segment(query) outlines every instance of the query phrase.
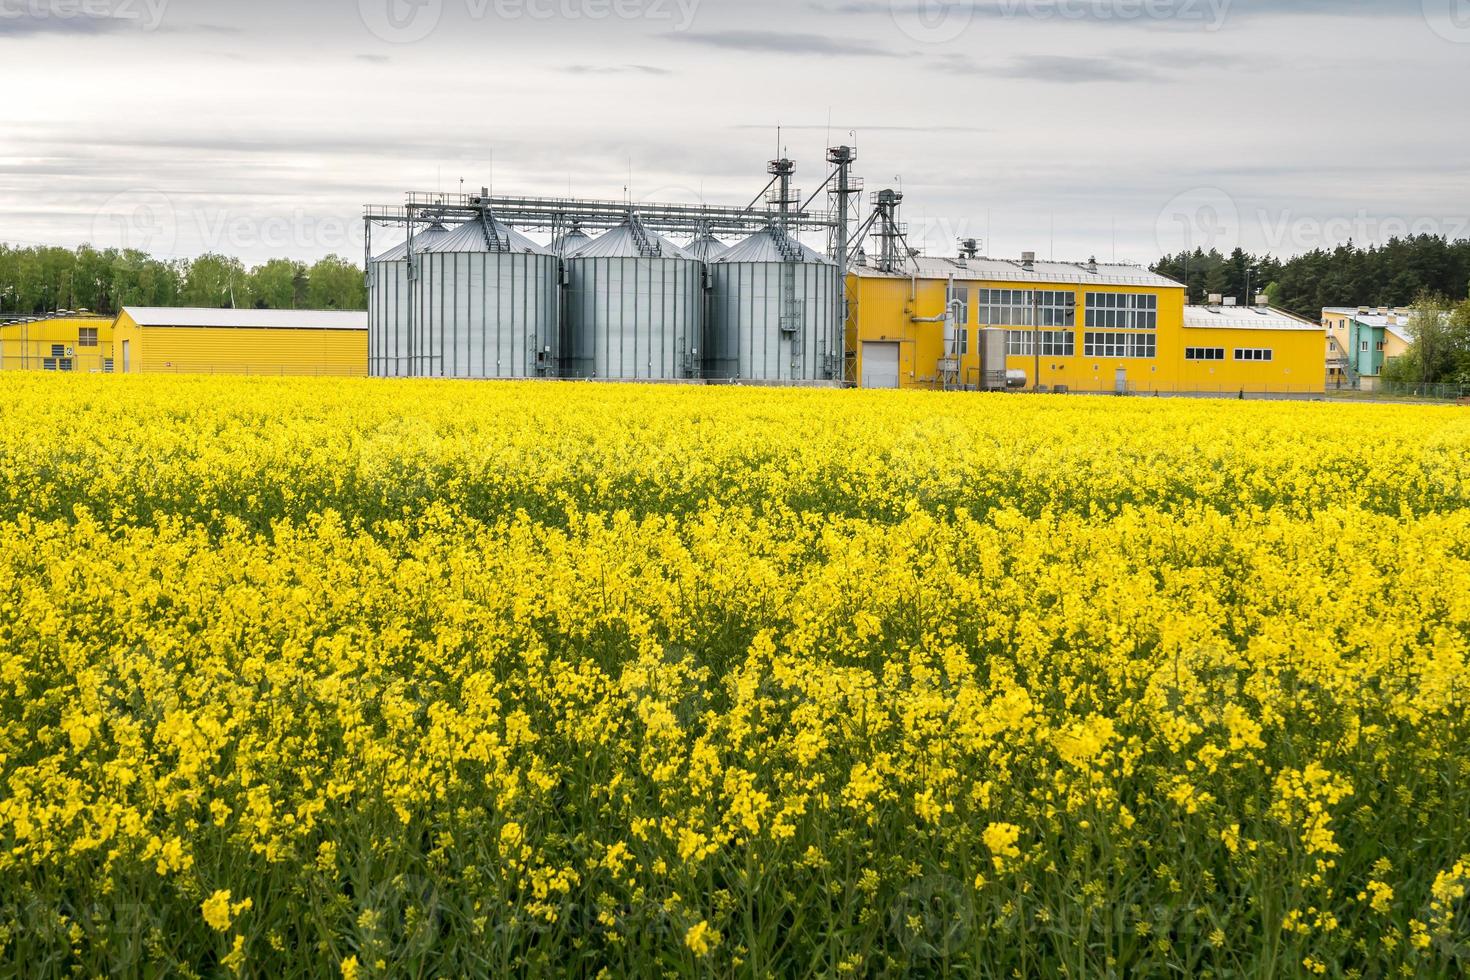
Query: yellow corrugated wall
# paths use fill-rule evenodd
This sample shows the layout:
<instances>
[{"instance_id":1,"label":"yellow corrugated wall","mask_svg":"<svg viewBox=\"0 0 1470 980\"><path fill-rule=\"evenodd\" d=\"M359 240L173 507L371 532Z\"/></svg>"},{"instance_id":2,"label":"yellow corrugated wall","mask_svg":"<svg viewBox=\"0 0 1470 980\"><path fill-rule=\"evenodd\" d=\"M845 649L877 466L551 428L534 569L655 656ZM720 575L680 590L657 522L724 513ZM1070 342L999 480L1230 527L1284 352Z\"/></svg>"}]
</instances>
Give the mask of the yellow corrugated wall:
<instances>
[{"instance_id":1,"label":"yellow corrugated wall","mask_svg":"<svg viewBox=\"0 0 1470 980\"><path fill-rule=\"evenodd\" d=\"M48 367L47 362L64 358L70 361L71 371L93 373L105 370L109 359L113 358L113 320L106 317L86 316L82 317L57 317L25 323L8 324L0 328L0 370L42 370ZM82 329L96 330L96 345L82 346L80 341ZM63 348L59 359L52 348L56 346Z\"/></svg>"},{"instance_id":2,"label":"yellow corrugated wall","mask_svg":"<svg viewBox=\"0 0 1470 980\"><path fill-rule=\"evenodd\" d=\"M361 376L367 375L367 330L167 327L142 327L135 330L140 342L132 356L133 370L148 373L231 374L250 375Z\"/></svg>"}]
</instances>

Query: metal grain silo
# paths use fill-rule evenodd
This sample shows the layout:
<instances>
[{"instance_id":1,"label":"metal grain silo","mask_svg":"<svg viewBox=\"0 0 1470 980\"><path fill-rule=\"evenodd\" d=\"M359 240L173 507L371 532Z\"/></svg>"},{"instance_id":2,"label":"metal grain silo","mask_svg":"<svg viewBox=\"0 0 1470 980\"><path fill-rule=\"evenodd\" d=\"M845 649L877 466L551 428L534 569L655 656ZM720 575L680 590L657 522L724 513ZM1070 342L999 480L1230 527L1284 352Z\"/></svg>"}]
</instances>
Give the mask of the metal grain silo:
<instances>
[{"instance_id":1,"label":"metal grain silo","mask_svg":"<svg viewBox=\"0 0 1470 980\"><path fill-rule=\"evenodd\" d=\"M567 280L565 373L570 377L618 380L669 380L699 377L704 315L704 266L674 244L648 230L633 216L627 222L609 231L568 257L565 263Z\"/></svg>"},{"instance_id":2,"label":"metal grain silo","mask_svg":"<svg viewBox=\"0 0 1470 980\"><path fill-rule=\"evenodd\" d=\"M566 258L594 240L581 229L580 223L573 223L571 229L564 234L554 237L548 246L549 251L562 258Z\"/></svg>"},{"instance_id":3,"label":"metal grain silo","mask_svg":"<svg viewBox=\"0 0 1470 980\"><path fill-rule=\"evenodd\" d=\"M413 259L418 263L410 328L412 373L416 376L452 378L522 378L556 376L560 310L559 261L555 255L486 213L421 246L416 238Z\"/></svg>"},{"instance_id":4,"label":"metal grain silo","mask_svg":"<svg viewBox=\"0 0 1470 980\"><path fill-rule=\"evenodd\" d=\"M715 237L708 230L702 230L684 249L690 256L702 262L709 263L729 250L728 246Z\"/></svg>"},{"instance_id":5,"label":"metal grain silo","mask_svg":"<svg viewBox=\"0 0 1470 980\"><path fill-rule=\"evenodd\" d=\"M736 245L711 261L709 313L705 337L705 377L760 382L820 382L840 379L842 368L841 282L838 267L825 256L797 242L781 228L772 226Z\"/></svg>"},{"instance_id":6,"label":"metal grain silo","mask_svg":"<svg viewBox=\"0 0 1470 980\"><path fill-rule=\"evenodd\" d=\"M372 377L402 377L411 374L410 353L410 308L412 301L409 285L407 254L410 242L405 242L372 259L368 273L368 310L369 372ZM448 233L443 225L436 223L417 233L412 240L416 254L429 244Z\"/></svg>"}]
</instances>

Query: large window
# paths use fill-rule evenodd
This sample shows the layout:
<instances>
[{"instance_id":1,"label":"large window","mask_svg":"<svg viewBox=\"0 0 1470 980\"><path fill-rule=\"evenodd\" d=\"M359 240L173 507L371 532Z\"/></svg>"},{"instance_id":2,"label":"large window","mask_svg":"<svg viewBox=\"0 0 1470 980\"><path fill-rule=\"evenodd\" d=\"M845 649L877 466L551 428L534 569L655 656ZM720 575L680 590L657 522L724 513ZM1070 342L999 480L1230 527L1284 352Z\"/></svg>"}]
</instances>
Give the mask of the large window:
<instances>
[{"instance_id":1,"label":"large window","mask_svg":"<svg viewBox=\"0 0 1470 980\"><path fill-rule=\"evenodd\" d=\"M1084 338L1084 352L1086 357L1109 358L1156 358L1156 333L1121 333L1087 332Z\"/></svg>"},{"instance_id":2,"label":"large window","mask_svg":"<svg viewBox=\"0 0 1470 980\"><path fill-rule=\"evenodd\" d=\"M1273 361L1275 352L1271 349L1235 349L1233 358L1237 361L1262 361L1266 362Z\"/></svg>"},{"instance_id":3,"label":"large window","mask_svg":"<svg viewBox=\"0 0 1470 980\"><path fill-rule=\"evenodd\" d=\"M963 285L951 284L947 291L946 304L946 313L957 300L960 304L958 325L965 325L970 323L969 304L969 288Z\"/></svg>"},{"instance_id":4,"label":"large window","mask_svg":"<svg viewBox=\"0 0 1470 980\"><path fill-rule=\"evenodd\" d=\"M1036 352L1035 338L1040 334L1040 355L1050 357L1066 357L1075 356L1075 334L1071 331L1044 330L1040 331L1029 331L1013 330L1007 332L1007 356L1034 356Z\"/></svg>"},{"instance_id":5,"label":"large window","mask_svg":"<svg viewBox=\"0 0 1470 980\"><path fill-rule=\"evenodd\" d=\"M966 356L969 352L969 338L970 332L968 328L963 326L958 329L956 336L957 354L960 356Z\"/></svg>"},{"instance_id":6,"label":"large window","mask_svg":"<svg viewBox=\"0 0 1470 980\"><path fill-rule=\"evenodd\" d=\"M1157 330L1158 296L1150 294L1103 293L1086 293L1086 327L1107 330Z\"/></svg>"},{"instance_id":7,"label":"large window","mask_svg":"<svg viewBox=\"0 0 1470 980\"><path fill-rule=\"evenodd\" d=\"M79 328L79 332L78 347L98 347L98 333L97 328L92 327Z\"/></svg>"},{"instance_id":8,"label":"large window","mask_svg":"<svg viewBox=\"0 0 1470 980\"><path fill-rule=\"evenodd\" d=\"M1076 294L1067 291L1008 289L979 289L978 294L980 324L986 326L1014 327L1018 326L1069 327L1076 325ZM1033 324L1033 309L1038 322Z\"/></svg>"},{"instance_id":9,"label":"large window","mask_svg":"<svg viewBox=\"0 0 1470 980\"><path fill-rule=\"evenodd\" d=\"M1185 349L1185 359L1189 361L1223 361L1225 357L1225 349L1219 348L1190 347Z\"/></svg>"}]
</instances>

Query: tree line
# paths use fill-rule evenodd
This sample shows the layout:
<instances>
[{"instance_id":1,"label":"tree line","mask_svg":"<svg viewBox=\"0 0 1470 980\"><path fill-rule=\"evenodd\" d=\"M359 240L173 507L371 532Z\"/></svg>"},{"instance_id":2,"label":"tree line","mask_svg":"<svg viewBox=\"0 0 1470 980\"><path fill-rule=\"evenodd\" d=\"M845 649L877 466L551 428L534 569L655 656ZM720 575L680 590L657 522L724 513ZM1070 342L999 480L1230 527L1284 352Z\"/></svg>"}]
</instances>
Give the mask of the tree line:
<instances>
[{"instance_id":1,"label":"tree line","mask_svg":"<svg viewBox=\"0 0 1470 980\"><path fill-rule=\"evenodd\" d=\"M1150 268L1186 284L1191 303L1204 303L1210 293L1234 297L1247 304L1255 299L1246 293L1265 293L1273 306L1315 321L1325 307L1407 307L1427 293L1455 302L1464 300L1470 292L1470 240L1454 240L1432 235L1420 235L1363 248L1351 242L1329 250L1319 248L1285 260L1268 255L1252 255L1237 247L1228 255L1200 249L1164 257Z\"/></svg>"},{"instance_id":2,"label":"tree line","mask_svg":"<svg viewBox=\"0 0 1470 980\"><path fill-rule=\"evenodd\" d=\"M1414 311L1405 329L1412 342L1406 354L1388 360L1382 371L1382 380L1403 385L1442 384L1470 386L1470 298L1454 303L1442 295L1424 291L1413 305Z\"/></svg>"},{"instance_id":3,"label":"tree line","mask_svg":"<svg viewBox=\"0 0 1470 980\"><path fill-rule=\"evenodd\" d=\"M14 247L0 243L0 316L38 315L64 309L114 315L124 306L175 306L220 308L317 309L366 310L366 292L362 268L335 254L311 264L278 257L248 270L239 259L212 253L194 259L160 260L135 249L98 249L85 245L74 250L48 246Z\"/></svg>"}]
</instances>

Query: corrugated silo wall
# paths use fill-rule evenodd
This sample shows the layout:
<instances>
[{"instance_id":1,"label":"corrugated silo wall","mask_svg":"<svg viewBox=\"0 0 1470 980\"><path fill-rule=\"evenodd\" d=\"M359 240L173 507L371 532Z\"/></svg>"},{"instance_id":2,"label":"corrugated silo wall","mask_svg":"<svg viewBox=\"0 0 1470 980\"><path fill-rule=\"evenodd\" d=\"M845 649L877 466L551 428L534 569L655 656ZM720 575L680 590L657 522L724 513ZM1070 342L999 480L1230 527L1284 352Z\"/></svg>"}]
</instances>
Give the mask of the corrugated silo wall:
<instances>
[{"instance_id":1,"label":"corrugated silo wall","mask_svg":"<svg viewBox=\"0 0 1470 980\"><path fill-rule=\"evenodd\" d=\"M714 263L710 267L711 291L705 343L706 378L757 381L828 381L841 371L840 275L834 266L814 263L767 263ZM796 307L801 317L800 329L788 335L781 330L783 278L792 269Z\"/></svg>"},{"instance_id":2,"label":"corrugated silo wall","mask_svg":"<svg viewBox=\"0 0 1470 980\"><path fill-rule=\"evenodd\" d=\"M453 378L522 378L555 376L559 349L560 300L556 257L548 255L516 253L443 252L422 254L417 291L414 355L417 376Z\"/></svg>"},{"instance_id":3,"label":"corrugated silo wall","mask_svg":"<svg viewBox=\"0 0 1470 980\"><path fill-rule=\"evenodd\" d=\"M566 376L615 380L671 380L698 376L697 364L690 365L691 355L702 346L704 311L703 264L692 260L668 258L597 257L568 259L567 324Z\"/></svg>"},{"instance_id":4,"label":"corrugated silo wall","mask_svg":"<svg viewBox=\"0 0 1470 980\"><path fill-rule=\"evenodd\" d=\"M402 261L374 262L370 268L368 332L369 348L369 374L373 377L401 377L410 374L408 322L409 299L406 262Z\"/></svg>"}]
</instances>

